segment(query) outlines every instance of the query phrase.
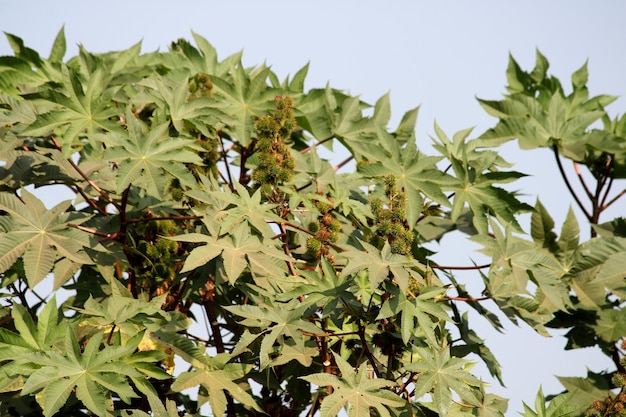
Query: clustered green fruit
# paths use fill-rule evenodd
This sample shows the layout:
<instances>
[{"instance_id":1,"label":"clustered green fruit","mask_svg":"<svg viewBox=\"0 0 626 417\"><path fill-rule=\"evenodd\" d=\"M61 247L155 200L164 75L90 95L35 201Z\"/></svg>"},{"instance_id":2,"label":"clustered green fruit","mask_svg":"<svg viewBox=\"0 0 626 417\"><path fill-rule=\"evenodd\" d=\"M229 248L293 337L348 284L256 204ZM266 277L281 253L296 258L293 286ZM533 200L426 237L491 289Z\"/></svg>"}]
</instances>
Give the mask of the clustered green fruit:
<instances>
[{"instance_id":1,"label":"clustered green fruit","mask_svg":"<svg viewBox=\"0 0 626 417\"><path fill-rule=\"evenodd\" d=\"M380 199L376 198L372 200L370 204L374 217L374 223L376 227L375 235L370 239L370 243L380 247L384 245L385 241L389 243L392 253L406 255L410 254L414 235L406 219L406 199L405 195L402 191L397 189L395 176L387 176L384 179L385 195L389 201L384 202Z\"/></svg>"},{"instance_id":2,"label":"clustered green fruit","mask_svg":"<svg viewBox=\"0 0 626 417\"><path fill-rule=\"evenodd\" d=\"M333 209L332 200L330 197L326 197L330 203L317 200L314 201L315 206L320 212L316 222L311 222L308 227L308 230L315 234L307 240L307 250L318 258L325 257L329 262L334 263L334 256L330 255L329 244L336 243L339 238L339 233L341 229L341 223L330 213Z\"/></svg>"},{"instance_id":3,"label":"clustered green fruit","mask_svg":"<svg viewBox=\"0 0 626 417\"><path fill-rule=\"evenodd\" d=\"M197 97L206 96L213 97L213 84L211 81L210 75L205 73L199 73L189 80L188 84L188 88L189 92L193 95Z\"/></svg>"},{"instance_id":4,"label":"clustered green fruit","mask_svg":"<svg viewBox=\"0 0 626 417\"><path fill-rule=\"evenodd\" d=\"M178 233L178 226L174 220L150 220L154 213L143 213L147 221L136 223L132 229L132 237L137 241L137 249L141 255L138 255L134 272L137 283L145 292L158 296L168 291L171 283L176 276L178 263L184 250L179 242L163 238L163 236L172 236Z\"/></svg>"},{"instance_id":5,"label":"clustered green fruit","mask_svg":"<svg viewBox=\"0 0 626 417\"><path fill-rule=\"evenodd\" d=\"M257 152L258 164L252 175L253 180L259 185L264 193L269 194L275 186L289 181L293 178L295 162L286 143L289 139L296 125L293 99L289 96L279 96L274 99L276 107L270 114L260 117L255 124L257 135L255 146Z\"/></svg>"}]
</instances>

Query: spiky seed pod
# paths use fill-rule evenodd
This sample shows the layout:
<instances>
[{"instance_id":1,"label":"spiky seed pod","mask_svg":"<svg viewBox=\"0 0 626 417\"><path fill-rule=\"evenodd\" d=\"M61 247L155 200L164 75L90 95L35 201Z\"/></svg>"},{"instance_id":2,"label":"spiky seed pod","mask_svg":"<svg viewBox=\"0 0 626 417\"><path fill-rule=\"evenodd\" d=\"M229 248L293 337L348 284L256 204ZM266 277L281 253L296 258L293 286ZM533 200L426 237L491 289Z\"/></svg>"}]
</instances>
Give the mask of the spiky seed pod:
<instances>
[{"instance_id":1,"label":"spiky seed pod","mask_svg":"<svg viewBox=\"0 0 626 417\"><path fill-rule=\"evenodd\" d=\"M328 225L331 231L337 232L341 230L341 224L338 220L334 219Z\"/></svg>"},{"instance_id":2,"label":"spiky seed pod","mask_svg":"<svg viewBox=\"0 0 626 417\"><path fill-rule=\"evenodd\" d=\"M259 162L252 174L253 179L265 194L271 194L274 187L289 181L293 178L293 170L296 164L286 143L290 138L292 132L296 125L292 98L288 96L276 96L274 100L276 107L274 111L259 118L255 125L257 136L255 147Z\"/></svg>"},{"instance_id":3,"label":"spiky seed pod","mask_svg":"<svg viewBox=\"0 0 626 417\"><path fill-rule=\"evenodd\" d=\"M322 243L319 239L312 237L307 240L306 244L309 251L315 253L319 252L322 247Z\"/></svg>"},{"instance_id":4,"label":"spiky seed pod","mask_svg":"<svg viewBox=\"0 0 626 417\"><path fill-rule=\"evenodd\" d=\"M325 213L322 217L320 221L323 225L328 226L334 221L335 221L334 217L329 213Z\"/></svg>"},{"instance_id":5,"label":"spiky seed pod","mask_svg":"<svg viewBox=\"0 0 626 417\"><path fill-rule=\"evenodd\" d=\"M370 204L374 217L375 235L370 239L370 243L379 246L384 245L385 240L389 243L392 252L397 254L410 255L414 235L407 222L406 215L406 197L402 190L398 190L396 186L397 182L396 178L390 175L383 178L383 182L385 189L385 194L389 201L385 202L377 198L373 199Z\"/></svg>"},{"instance_id":6,"label":"spiky seed pod","mask_svg":"<svg viewBox=\"0 0 626 417\"><path fill-rule=\"evenodd\" d=\"M617 374L614 374L611 380L611 381L615 387L620 388L626 385L626 377L624 374L620 373L615 373Z\"/></svg>"},{"instance_id":7,"label":"spiky seed pod","mask_svg":"<svg viewBox=\"0 0 626 417\"><path fill-rule=\"evenodd\" d=\"M341 227L341 223L333 216L332 211L334 208L332 198L326 194L326 201L314 200L313 203L320 213L316 222L313 222L308 225L308 229L315 234L314 239L320 242L321 245L319 249L314 251L309 248L309 252L314 253L317 258L324 256L329 262L334 263L334 257L330 253L329 246L339 240Z\"/></svg>"},{"instance_id":8,"label":"spiky seed pod","mask_svg":"<svg viewBox=\"0 0 626 417\"><path fill-rule=\"evenodd\" d=\"M188 85L188 89L191 94L199 97L204 95L213 96L213 84L211 81L210 75L205 73L198 73L189 81Z\"/></svg>"}]
</instances>

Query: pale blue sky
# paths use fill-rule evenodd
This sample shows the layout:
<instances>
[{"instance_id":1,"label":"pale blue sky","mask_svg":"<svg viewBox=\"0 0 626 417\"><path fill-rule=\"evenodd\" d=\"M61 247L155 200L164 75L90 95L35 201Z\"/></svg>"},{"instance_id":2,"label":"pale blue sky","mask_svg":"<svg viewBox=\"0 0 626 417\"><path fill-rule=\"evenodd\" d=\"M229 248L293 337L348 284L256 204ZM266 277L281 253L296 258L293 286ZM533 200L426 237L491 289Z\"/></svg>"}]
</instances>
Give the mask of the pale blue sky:
<instances>
[{"instance_id":1,"label":"pale blue sky","mask_svg":"<svg viewBox=\"0 0 626 417\"><path fill-rule=\"evenodd\" d=\"M152 1L56 1L0 0L0 29L23 38L28 46L47 56L54 38L61 26L65 25L70 57L75 54L78 42L94 53L126 48L143 39L143 51L165 49L170 42L182 37L190 39L192 29L214 44L222 58L243 48L245 65L255 65L266 61L282 79L311 61L306 88L322 87L329 81L333 87L347 90L371 103L390 90L394 127L406 110L421 104L417 144L428 151L434 119L450 135L458 130L473 126L477 135L496 122L482 111L474 97L498 99L504 91L507 60L510 51L525 69L532 69L536 48L540 49L551 63L551 73L568 86L570 74L589 59L591 95L604 93L624 96L626 92L624 42L626 38L626 1L440 1L339 1ZM506 389L493 385L493 391L511 399L508 415L517 415L523 401L532 404L540 383L551 394L561 389L553 375L584 376L587 367L599 372L611 365L591 350L563 352L564 338L543 339L525 328L509 326L505 335L499 335L475 320L476 327L503 365ZM519 184L532 204L538 194L560 224L571 202L552 165L552 156L546 152L521 152L508 145L503 151L507 159L518 164L515 169L534 175ZM446 263L467 264L474 255L469 249L455 250L442 256ZM614 115L625 111L624 98L609 107ZM626 205L623 201L609 214L624 215ZM0 55L10 54L8 43L0 40Z\"/></svg>"}]
</instances>

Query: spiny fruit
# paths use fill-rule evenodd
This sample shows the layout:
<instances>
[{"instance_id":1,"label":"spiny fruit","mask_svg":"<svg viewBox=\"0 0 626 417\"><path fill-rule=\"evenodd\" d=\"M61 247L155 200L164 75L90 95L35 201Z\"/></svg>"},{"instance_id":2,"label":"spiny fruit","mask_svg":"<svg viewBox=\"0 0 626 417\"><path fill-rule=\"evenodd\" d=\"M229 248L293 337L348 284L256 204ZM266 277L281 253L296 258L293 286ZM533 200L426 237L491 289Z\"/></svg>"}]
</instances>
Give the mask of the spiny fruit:
<instances>
[{"instance_id":1,"label":"spiny fruit","mask_svg":"<svg viewBox=\"0 0 626 417\"><path fill-rule=\"evenodd\" d=\"M257 136L255 147L258 159L258 164L252 175L253 180L258 184L266 195L270 195L274 187L289 181L293 178L294 160L286 143L290 138L292 132L296 125L293 107L294 103L290 96L276 96L274 102L276 107L274 111L259 118L255 125Z\"/></svg>"},{"instance_id":2,"label":"spiny fruit","mask_svg":"<svg viewBox=\"0 0 626 417\"><path fill-rule=\"evenodd\" d=\"M397 182L395 176L389 175L383 179L385 190L386 201L376 198L371 201L370 206L374 215L374 224L377 228L375 233L371 238L369 242L381 248L387 240L393 253L407 255L411 254L411 248L414 237L413 233L406 220L406 197L403 191L396 187Z\"/></svg>"}]
</instances>

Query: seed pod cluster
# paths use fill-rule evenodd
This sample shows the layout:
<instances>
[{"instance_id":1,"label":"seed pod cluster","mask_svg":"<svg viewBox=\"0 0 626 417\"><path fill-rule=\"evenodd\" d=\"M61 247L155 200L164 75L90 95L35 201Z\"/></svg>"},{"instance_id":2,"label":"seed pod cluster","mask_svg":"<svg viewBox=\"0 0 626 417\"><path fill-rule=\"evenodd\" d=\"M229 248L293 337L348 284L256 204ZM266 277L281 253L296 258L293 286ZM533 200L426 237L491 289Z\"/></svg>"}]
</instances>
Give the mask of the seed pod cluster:
<instances>
[{"instance_id":1,"label":"seed pod cluster","mask_svg":"<svg viewBox=\"0 0 626 417\"><path fill-rule=\"evenodd\" d=\"M265 115L258 119L255 125L257 133L257 140L255 146L257 152L258 164L252 175L253 180L259 185L264 193L269 194L275 186L289 181L293 178L294 160L286 143L289 139L296 125L295 116L293 108L294 102L290 96L276 96L274 100L276 108L271 114Z\"/></svg>"},{"instance_id":2,"label":"seed pod cluster","mask_svg":"<svg viewBox=\"0 0 626 417\"><path fill-rule=\"evenodd\" d=\"M179 242L163 238L162 236L173 236L181 230L174 220L149 220L153 213L145 213L146 221L137 223L132 227L132 236L137 242L137 248L140 253L135 261L135 276L138 284L145 291L156 296L160 295L168 291L171 283L176 275L181 257L186 252L184 246Z\"/></svg>"},{"instance_id":3,"label":"seed pod cluster","mask_svg":"<svg viewBox=\"0 0 626 417\"><path fill-rule=\"evenodd\" d=\"M626 375L622 372L616 372L611 378L611 382L615 388L620 390L615 397L609 395L603 400L597 400L592 403L591 407L587 411L585 415L587 417L602 417L606 416L615 417L626 417ZM626 366L626 357L622 357L620 360L620 366ZM622 348L626 347L626 340L622 344Z\"/></svg>"},{"instance_id":4,"label":"seed pod cluster","mask_svg":"<svg viewBox=\"0 0 626 417\"><path fill-rule=\"evenodd\" d=\"M326 197L331 204L322 201L316 200L315 205L320 214L316 222L309 223L309 230L316 234L307 240L307 250L318 258L324 257L332 264L335 260L333 255L330 255L329 244L336 243L339 238L339 233L341 229L341 223L331 214L333 207L331 197Z\"/></svg>"},{"instance_id":5,"label":"seed pod cluster","mask_svg":"<svg viewBox=\"0 0 626 417\"><path fill-rule=\"evenodd\" d=\"M199 73L189 80L188 85L188 89L191 94L197 97L206 96L213 97L213 84L211 81L210 75L205 73Z\"/></svg>"},{"instance_id":6,"label":"seed pod cluster","mask_svg":"<svg viewBox=\"0 0 626 417\"><path fill-rule=\"evenodd\" d=\"M374 217L374 223L376 227L375 235L370 239L371 243L378 247L383 247L385 240L389 243L392 253L406 255L411 254L411 247L414 237L413 233L407 222L406 215L406 197L403 191L398 189L396 185L396 178L393 176L386 176L384 181L386 201L376 198L372 200L370 204Z\"/></svg>"}]
</instances>

